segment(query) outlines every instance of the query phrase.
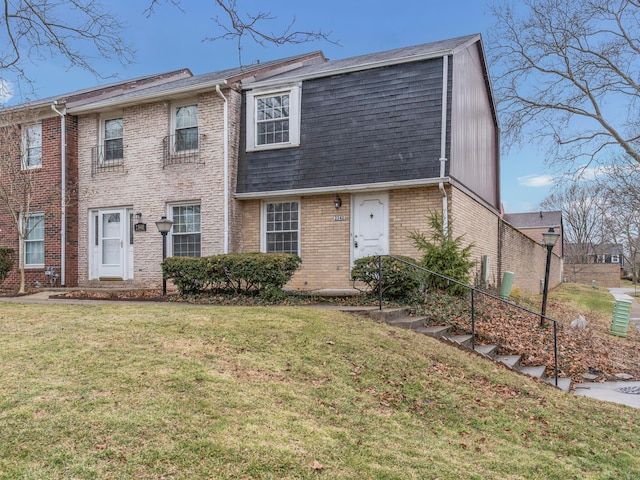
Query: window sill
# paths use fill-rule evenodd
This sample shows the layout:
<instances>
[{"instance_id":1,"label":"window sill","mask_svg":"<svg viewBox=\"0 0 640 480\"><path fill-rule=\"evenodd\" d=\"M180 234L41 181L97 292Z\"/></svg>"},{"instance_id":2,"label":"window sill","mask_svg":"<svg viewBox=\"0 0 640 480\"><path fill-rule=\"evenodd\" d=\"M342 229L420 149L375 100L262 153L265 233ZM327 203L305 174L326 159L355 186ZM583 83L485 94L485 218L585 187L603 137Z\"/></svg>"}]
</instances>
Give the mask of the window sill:
<instances>
[{"instance_id":1,"label":"window sill","mask_svg":"<svg viewBox=\"0 0 640 480\"><path fill-rule=\"evenodd\" d=\"M252 152L270 150L274 150L292 148L300 147L300 143L277 143L279 144L274 144L255 146L245 148L247 152Z\"/></svg>"}]
</instances>

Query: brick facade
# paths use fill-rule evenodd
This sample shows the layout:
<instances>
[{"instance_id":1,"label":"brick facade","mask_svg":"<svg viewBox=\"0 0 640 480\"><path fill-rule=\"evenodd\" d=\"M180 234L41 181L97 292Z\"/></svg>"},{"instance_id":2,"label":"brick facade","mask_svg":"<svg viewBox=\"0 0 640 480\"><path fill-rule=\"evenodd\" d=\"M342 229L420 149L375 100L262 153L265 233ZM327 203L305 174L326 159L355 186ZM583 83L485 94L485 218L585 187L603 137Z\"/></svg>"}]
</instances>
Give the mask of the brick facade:
<instances>
[{"instance_id":1,"label":"brick facade","mask_svg":"<svg viewBox=\"0 0 640 480\"><path fill-rule=\"evenodd\" d=\"M223 253L224 243L224 184L223 180L224 152L224 101L214 90L179 101L198 104L198 134L203 135L199 150L201 162L163 166L163 139L170 134L171 116L176 104L169 100L127 107L121 110L124 129L124 171L115 172L105 171L91 175L91 149L99 143L100 116L96 114L84 115L79 118L80 135L79 140L79 248L78 263L80 284L94 283L99 278L93 263L89 234L91 228L89 221L91 213L100 209L126 208L134 214L141 213L141 222L146 224L146 231L133 232L133 278L128 278L129 286L150 287L161 283L162 237L158 232L155 223L173 204L199 204L201 208L201 254L205 256ZM229 102L231 114L238 114L240 94L226 88L224 93ZM229 122L230 155L237 151L238 123ZM238 215L231 198L231 219ZM234 185L235 169L231 169L230 187ZM231 237L231 243L238 242Z\"/></svg>"},{"instance_id":2,"label":"brick facade","mask_svg":"<svg viewBox=\"0 0 640 480\"><path fill-rule=\"evenodd\" d=\"M62 216L63 210L61 192L62 173L61 136L62 121L60 116L39 118L42 129L42 166L21 172L31 177L32 186L31 191L32 196L30 212L44 214L44 266L25 267L25 282L27 287L40 283L44 284L46 279L44 272L46 267L55 266L60 275L63 261L61 257L62 243ZM67 251L66 276L66 286L76 285L77 273L73 260L76 253L77 233L75 184L77 180L74 149L77 141L77 131L75 117L66 115L66 181L67 189L64 209L66 217L65 246ZM3 138L13 138L2 146L11 156L17 167L21 161L21 126L33 123L24 121L3 129ZM15 224L11 221L9 213L4 207L0 212L0 245L10 247L19 253L19 242ZM18 260L15 267L3 284L3 288L15 289L19 286L20 280Z\"/></svg>"}]
</instances>

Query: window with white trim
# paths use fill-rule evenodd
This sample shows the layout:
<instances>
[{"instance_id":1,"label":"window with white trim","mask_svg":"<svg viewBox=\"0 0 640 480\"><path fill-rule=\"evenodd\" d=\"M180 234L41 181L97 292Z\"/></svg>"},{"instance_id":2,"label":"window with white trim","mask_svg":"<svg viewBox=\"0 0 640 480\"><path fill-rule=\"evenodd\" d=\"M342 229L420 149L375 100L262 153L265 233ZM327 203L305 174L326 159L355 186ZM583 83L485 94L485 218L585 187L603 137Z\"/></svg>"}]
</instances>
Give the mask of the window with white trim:
<instances>
[{"instance_id":1,"label":"window with white trim","mask_svg":"<svg viewBox=\"0 0 640 480\"><path fill-rule=\"evenodd\" d=\"M286 89L264 92L248 92L247 97L247 150L255 150L296 146L300 145L300 86L294 86Z\"/></svg>"},{"instance_id":2,"label":"window with white trim","mask_svg":"<svg viewBox=\"0 0 640 480\"><path fill-rule=\"evenodd\" d=\"M620 263L620 257L621 256L613 254L615 255L611 255L611 263Z\"/></svg>"},{"instance_id":3,"label":"window with white trim","mask_svg":"<svg viewBox=\"0 0 640 480\"><path fill-rule=\"evenodd\" d=\"M173 148L174 152L181 152L198 150L198 104L191 104L189 105L183 105L175 107L174 114L174 135Z\"/></svg>"},{"instance_id":4,"label":"window with white trim","mask_svg":"<svg viewBox=\"0 0 640 480\"><path fill-rule=\"evenodd\" d=\"M171 233L172 256L201 257L201 207L198 203L190 205L175 205L170 207L170 217L173 222Z\"/></svg>"},{"instance_id":5,"label":"window with white trim","mask_svg":"<svg viewBox=\"0 0 640 480\"><path fill-rule=\"evenodd\" d=\"M263 204L263 251L270 253L286 253L299 254L299 202L295 201L287 202L275 202Z\"/></svg>"},{"instance_id":6,"label":"window with white trim","mask_svg":"<svg viewBox=\"0 0 640 480\"><path fill-rule=\"evenodd\" d=\"M104 151L103 160L107 162L113 162L123 160L123 117L117 117L115 118L108 118L104 120L103 127L103 145Z\"/></svg>"},{"instance_id":7,"label":"window with white trim","mask_svg":"<svg viewBox=\"0 0 640 480\"><path fill-rule=\"evenodd\" d=\"M22 131L22 168L25 169L38 168L42 166L42 127L41 123L38 123L25 126Z\"/></svg>"},{"instance_id":8,"label":"window with white trim","mask_svg":"<svg viewBox=\"0 0 640 480\"><path fill-rule=\"evenodd\" d=\"M37 267L44 266L44 214L40 213L31 213L27 219L26 232L24 243L24 264L28 267Z\"/></svg>"}]
</instances>

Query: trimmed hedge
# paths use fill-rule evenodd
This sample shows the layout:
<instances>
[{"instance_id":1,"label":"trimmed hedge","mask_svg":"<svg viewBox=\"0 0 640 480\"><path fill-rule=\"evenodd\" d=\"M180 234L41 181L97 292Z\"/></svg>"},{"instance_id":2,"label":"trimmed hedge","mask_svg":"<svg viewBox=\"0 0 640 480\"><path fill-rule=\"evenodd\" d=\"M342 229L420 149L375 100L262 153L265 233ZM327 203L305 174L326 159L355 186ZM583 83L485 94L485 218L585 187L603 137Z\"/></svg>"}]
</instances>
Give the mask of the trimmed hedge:
<instances>
[{"instance_id":1,"label":"trimmed hedge","mask_svg":"<svg viewBox=\"0 0 640 480\"><path fill-rule=\"evenodd\" d=\"M383 279L382 288L382 292L383 298L392 300L411 299L420 293L424 278L422 271L394 258L382 256L382 275ZM369 291L373 294L377 293L379 283L378 260L378 256L369 256L355 260L351 275L353 280L362 282L366 284ZM417 264L415 259L408 257L396 257L411 263Z\"/></svg>"},{"instance_id":2,"label":"trimmed hedge","mask_svg":"<svg viewBox=\"0 0 640 480\"><path fill-rule=\"evenodd\" d=\"M171 279L182 295L191 295L198 294L208 291L226 291L238 293L250 293L257 292L266 297L273 298L279 296L280 289L289 281L301 263L301 259L297 255L289 254L254 253L245 253L241 254L228 254L206 257L170 257L165 259L162 264L164 278Z\"/></svg>"},{"instance_id":3,"label":"trimmed hedge","mask_svg":"<svg viewBox=\"0 0 640 480\"><path fill-rule=\"evenodd\" d=\"M0 247L0 284L5 280L13 268L15 258L14 253L14 249L7 247Z\"/></svg>"}]
</instances>

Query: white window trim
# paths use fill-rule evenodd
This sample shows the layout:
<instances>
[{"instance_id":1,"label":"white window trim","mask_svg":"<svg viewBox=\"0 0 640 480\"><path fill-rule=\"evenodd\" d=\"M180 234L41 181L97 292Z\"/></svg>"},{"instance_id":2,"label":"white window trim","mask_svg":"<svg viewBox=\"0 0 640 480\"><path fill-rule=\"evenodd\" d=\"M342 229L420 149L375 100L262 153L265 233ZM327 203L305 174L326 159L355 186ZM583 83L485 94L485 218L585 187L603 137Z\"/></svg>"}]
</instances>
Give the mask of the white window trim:
<instances>
[{"instance_id":1,"label":"white window trim","mask_svg":"<svg viewBox=\"0 0 640 480\"><path fill-rule=\"evenodd\" d=\"M202 202L199 200L192 201L187 201L172 203L167 205L167 210L166 217L172 221L173 221L173 207L188 206L200 206L200 256L203 257L203 215ZM167 235L167 257L173 257L173 224Z\"/></svg>"},{"instance_id":2,"label":"white window trim","mask_svg":"<svg viewBox=\"0 0 640 480\"><path fill-rule=\"evenodd\" d=\"M29 170L33 169L42 168L43 158L42 130L42 121L25 124L23 126L21 134L21 170ZM28 157L28 134L27 134L29 127L40 126L40 157L38 165L27 165Z\"/></svg>"},{"instance_id":3,"label":"white window trim","mask_svg":"<svg viewBox=\"0 0 640 480\"><path fill-rule=\"evenodd\" d=\"M197 107L197 118L198 138L201 132L200 105L197 98L193 98L191 99L171 103L170 138L171 138L170 153L172 155L181 155L196 152L199 150L197 149L176 151L175 147L176 131L176 117L177 109L181 107L193 105ZM199 137L198 139L198 147L200 147Z\"/></svg>"},{"instance_id":4,"label":"white window trim","mask_svg":"<svg viewBox=\"0 0 640 480\"><path fill-rule=\"evenodd\" d=\"M275 203L286 203L297 202L298 206L298 242L296 255L301 256L302 223L301 212L301 203L300 198L279 198L277 199L273 199L261 202L260 210L260 250L263 254L267 252L266 238L267 236L267 205Z\"/></svg>"},{"instance_id":5,"label":"white window trim","mask_svg":"<svg viewBox=\"0 0 640 480\"><path fill-rule=\"evenodd\" d=\"M25 236L24 242L21 242L21 246L20 257L25 269L41 269L45 267L44 263L40 264L26 264L26 248L27 240ZM45 217L44 212L30 212L29 215L30 218L37 216L41 216L41 222L45 222ZM46 233L44 233L42 241L43 243L43 258L45 258L45 252ZM20 228L22 228L22 223L24 220L24 216L20 216Z\"/></svg>"},{"instance_id":6,"label":"white window trim","mask_svg":"<svg viewBox=\"0 0 640 480\"><path fill-rule=\"evenodd\" d=\"M276 89L251 91L247 92L246 99L246 151L257 151L296 147L300 145L301 103L301 84L284 86ZM287 142L263 145L258 145L257 141L256 116L256 107L257 99L264 97L276 96L280 94L289 94L289 141Z\"/></svg>"},{"instance_id":7,"label":"white window trim","mask_svg":"<svg viewBox=\"0 0 640 480\"><path fill-rule=\"evenodd\" d=\"M102 158L99 163L102 165L108 165L119 164L124 162L124 120L122 111L104 113L100 117L99 133L98 144L103 153ZM118 119L118 118L122 119L123 123L123 156L121 159L107 160L105 159L106 155L105 144L106 139L105 136L105 125L108 120Z\"/></svg>"}]
</instances>

